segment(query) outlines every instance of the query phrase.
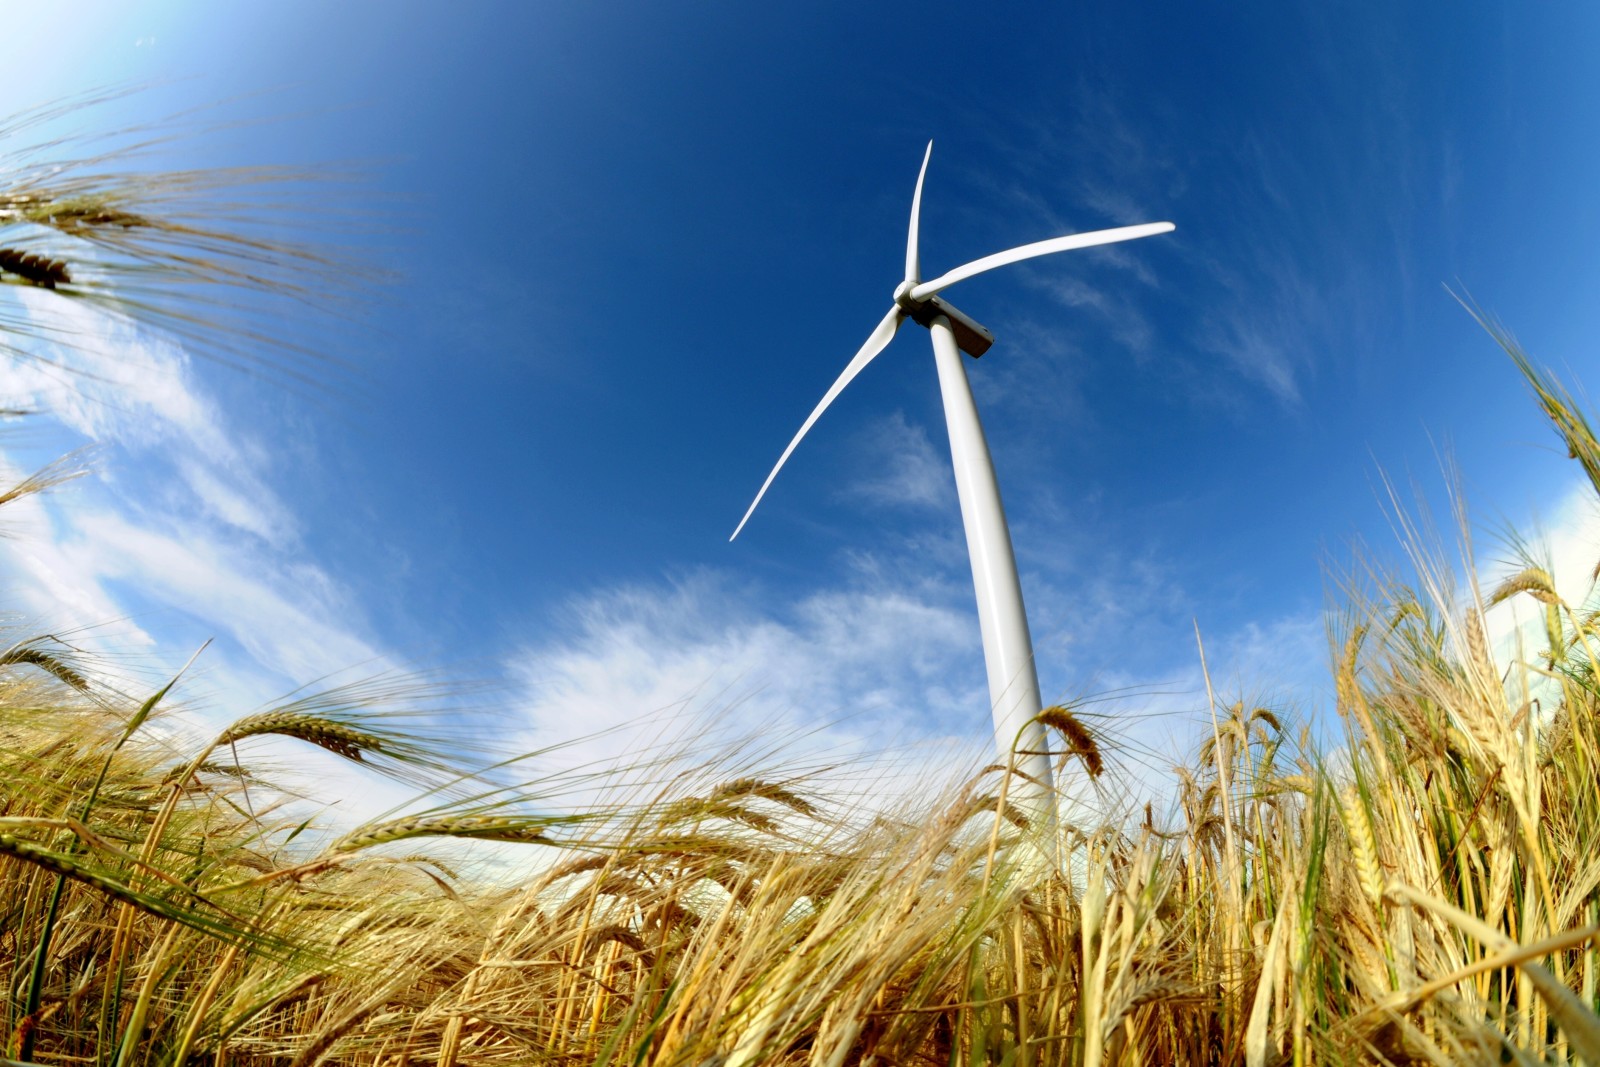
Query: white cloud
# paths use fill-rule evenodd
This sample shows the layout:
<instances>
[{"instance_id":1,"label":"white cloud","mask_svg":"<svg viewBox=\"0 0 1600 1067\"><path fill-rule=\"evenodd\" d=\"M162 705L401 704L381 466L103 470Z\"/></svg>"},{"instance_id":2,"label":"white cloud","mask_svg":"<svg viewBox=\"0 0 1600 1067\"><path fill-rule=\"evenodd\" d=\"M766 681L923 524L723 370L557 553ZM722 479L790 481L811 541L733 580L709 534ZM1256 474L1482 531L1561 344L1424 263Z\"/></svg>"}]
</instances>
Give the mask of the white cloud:
<instances>
[{"instance_id":1,"label":"white cloud","mask_svg":"<svg viewBox=\"0 0 1600 1067\"><path fill-rule=\"evenodd\" d=\"M1574 606L1586 603L1600 558L1600 509L1595 498L1595 489L1580 477L1567 491L1559 503L1546 529L1535 534L1542 542L1557 589L1562 597Z\"/></svg>"},{"instance_id":2,"label":"white cloud","mask_svg":"<svg viewBox=\"0 0 1600 1067\"><path fill-rule=\"evenodd\" d=\"M582 738L558 757L566 767L619 761L625 767L682 747L691 751L676 767L719 755L754 773L836 768L826 779L834 799L872 791L880 803L946 784L959 768L974 769L985 757L989 727L977 635L966 615L928 599L889 589L836 590L812 595L780 615L753 590L740 588L704 571L669 585L616 589L574 602L562 615L561 636L531 642L508 660L505 670L525 691L519 713L530 726L519 747L531 749Z\"/></svg>"},{"instance_id":3,"label":"white cloud","mask_svg":"<svg viewBox=\"0 0 1600 1067\"><path fill-rule=\"evenodd\" d=\"M1205 347L1222 356L1244 377L1264 387L1286 406L1297 406L1301 399L1297 368L1304 360L1295 354L1295 346L1264 317L1235 314L1216 322L1204 340Z\"/></svg>"},{"instance_id":4,"label":"white cloud","mask_svg":"<svg viewBox=\"0 0 1600 1067\"><path fill-rule=\"evenodd\" d=\"M1106 293L1079 278L1069 277L1049 277L1040 272L1035 272L1029 277L1062 304L1070 308L1079 309L1087 308L1109 315L1112 309Z\"/></svg>"},{"instance_id":5,"label":"white cloud","mask_svg":"<svg viewBox=\"0 0 1600 1067\"><path fill-rule=\"evenodd\" d=\"M336 579L303 555L292 510L270 489L269 453L223 414L196 381L183 349L117 318L67 304L46 321L71 332L72 346L40 346L43 358L0 361L0 402L43 412L25 423L33 432L0 440L0 468L15 481L45 453L97 442L92 475L43 496L16 499L0 515L10 537L2 561L8 604L24 636L50 631L98 653L107 684L131 692L146 692L152 674L166 672L204 640L218 637L174 696L191 709L174 721L175 738L192 728L204 733L304 684L353 668L375 675L393 667L393 660L370 636L362 610ZM336 791L350 796L376 795L365 775L337 766L323 768Z\"/></svg>"},{"instance_id":6,"label":"white cloud","mask_svg":"<svg viewBox=\"0 0 1600 1067\"><path fill-rule=\"evenodd\" d=\"M42 308L39 294L27 294L29 314L39 326L66 334L72 343L40 347L48 360L10 359L0 366L0 396L7 404L39 410L79 437L120 449L139 460L139 468L170 467L171 480L186 485L189 497L178 506L198 504L211 518L285 548L293 542L297 530L288 509L265 482L264 451L227 422L209 397L195 386L189 358L178 344L153 335L120 317L56 301ZM142 488L172 497L172 488L151 477ZM108 472L113 483L124 470L115 466Z\"/></svg>"},{"instance_id":7,"label":"white cloud","mask_svg":"<svg viewBox=\"0 0 1600 1067\"><path fill-rule=\"evenodd\" d=\"M270 453L225 415L200 386L181 347L116 318L67 305L47 321L72 333L72 346L44 347L50 362L13 357L0 360L0 403L40 411L29 434L0 439L0 473L16 482L45 453L97 442L92 475L52 493L13 501L0 514L9 540L2 558L7 602L20 635L52 632L93 652L94 676L113 691L147 695L208 638L216 638L167 701L174 709L162 727L146 729L150 740L185 753L225 723L323 678L373 677L395 669L395 660L371 635L362 608L342 583L303 551L294 513L271 487ZM334 821L348 823L398 804L409 793L330 755L283 742L251 741L248 761L275 769L271 777L333 804Z\"/></svg>"},{"instance_id":8,"label":"white cloud","mask_svg":"<svg viewBox=\"0 0 1600 1067\"><path fill-rule=\"evenodd\" d=\"M945 723L972 692L970 685L951 681L961 673L954 663L975 657L965 615L930 601L891 589L822 592L799 602L784 621L760 604L758 594L702 572L668 586L622 588L585 598L566 609L564 636L526 647L507 667L529 686L531 722L555 736L569 735L575 723L607 728L689 702L736 698L744 702L738 716L750 723L856 721L852 729L881 728L894 733L898 720L930 726Z\"/></svg>"},{"instance_id":9,"label":"white cloud","mask_svg":"<svg viewBox=\"0 0 1600 1067\"><path fill-rule=\"evenodd\" d=\"M156 640L136 624L124 619L125 609L98 581L85 581L72 552L55 543L26 535L8 547L13 573L7 583L7 598L21 628L54 633L100 632L103 639L108 628L113 628L118 642L148 649ZM15 512L25 509L20 500L7 508Z\"/></svg>"},{"instance_id":10,"label":"white cloud","mask_svg":"<svg viewBox=\"0 0 1600 1067\"><path fill-rule=\"evenodd\" d=\"M1600 511L1592 485L1580 478L1564 493L1548 522L1537 522L1525 543L1532 562L1545 568L1553 579L1559 596L1574 608L1595 608L1594 583L1600 552ZM1486 612L1486 635L1498 663L1509 669L1519 662L1538 663L1537 652L1546 648L1543 605L1524 595L1514 595ZM1507 557L1480 567L1481 590L1486 597L1504 580L1521 571L1528 561ZM1535 672L1512 671L1510 684L1519 687L1526 681L1531 694L1552 708L1559 697L1559 684Z\"/></svg>"},{"instance_id":11,"label":"white cloud","mask_svg":"<svg viewBox=\"0 0 1600 1067\"><path fill-rule=\"evenodd\" d=\"M651 755L692 748L680 768L708 755L727 752L740 772L841 767L843 776L822 775L828 793L881 804L927 795L994 758L981 653L965 575L917 586L878 572L856 584L817 593L784 610L714 574L700 573L676 583L611 590L570 604L556 638L530 641L505 667L524 689L520 710L531 730L511 747L530 749L589 735L559 755L559 765L635 765ZM1091 789L1073 765L1061 785L1103 811L1134 808L1148 800L1163 811L1173 789L1172 765L1188 760L1209 727L1199 658L1191 636L1168 651L1172 669L1159 680L1114 670L1097 675L1093 692L1047 694L1077 704L1102 742L1111 772ZM1326 647L1320 615L1307 613L1207 637L1207 653L1219 701L1257 700L1292 718L1310 703L1309 694L1282 687L1305 682L1307 661L1326 675ZM1115 665L1114 634L1095 642L1095 622L1074 617L1071 624L1086 627L1084 655ZM1057 634L1035 633L1040 648L1058 647Z\"/></svg>"},{"instance_id":12,"label":"white cloud","mask_svg":"<svg viewBox=\"0 0 1600 1067\"><path fill-rule=\"evenodd\" d=\"M228 470L234 484L230 485L216 466L189 457L175 462L181 477L189 491L203 506L207 515L227 526L252 534L273 545L284 545L291 542L296 527L287 510L265 487L260 479L233 467Z\"/></svg>"},{"instance_id":13,"label":"white cloud","mask_svg":"<svg viewBox=\"0 0 1600 1067\"><path fill-rule=\"evenodd\" d=\"M871 471L848 486L845 492L877 506L936 507L955 503L954 484L947 455L941 453L931 440L927 429L909 424L903 412L897 411L889 416L875 420L856 439L853 450L858 459L856 466Z\"/></svg>"},{"instance_id":14,"label":"white cloud","mask_svg":"<svg viewBox=\"0 0 1600 1067\"><path fill-rule=\"evenodd\" d=\"M200 523L177 521L167 531L124 514L79 508L72 516L72 532L62 545L81 578L103 586L112 579L133 585L142 593L231 636L258 664L269 665L285 679L306 680L382 659L376 647L357 636L360 614L346 598L329 598L326 584L299 582L283 565L234 541L215 536Z\"/></svg>"},{"instance_id":15,"label":"white cloud","mask_svg":"<svg viewBox=\"0 0 1600 1067\"><path fill-rule=\"evenodd\" d=\"M42 363L11 363L0 370L0 389L9 401L49 411L66 439L96 438L106 445L98 476L67 497L26 499L9 509L21 537L7 559L11 597L44 630L83 629L134 616L115 630L118 647L169 657L214 634L220 638L182 687L184 695L203 694L201 719L234 716L310 680L365 662L375 674L393 661L368 631L360 603L298 546L294 513L270 488L266 455L198 388L181 348L152 340L126 324L83 320L67 373ZM851 768L829 791L850 795L852 774L864 791L908 795L926 787L929 761L948 771L986 759L987 703L975 623L941 578L923 576L898 584L856 571L849 584L779 606L712 574L698 574L672 585L605 590L568 606L560 635L529 644L506 665L509 677L524 687L525 730L502 738L507 753L572 742L546 762L565 767L626 752L625 765L687 729L703 754L744 739L744 752L761 766L836 763ZM879 504L919 507L953 500L948 469L927 433L897 416L879 423L862 448L882 469L855 489ZM349 771L324 766L335 791L354 798L375 793ZM957 596L970 597L962 574Z\"/></svg>"}]
</instances>

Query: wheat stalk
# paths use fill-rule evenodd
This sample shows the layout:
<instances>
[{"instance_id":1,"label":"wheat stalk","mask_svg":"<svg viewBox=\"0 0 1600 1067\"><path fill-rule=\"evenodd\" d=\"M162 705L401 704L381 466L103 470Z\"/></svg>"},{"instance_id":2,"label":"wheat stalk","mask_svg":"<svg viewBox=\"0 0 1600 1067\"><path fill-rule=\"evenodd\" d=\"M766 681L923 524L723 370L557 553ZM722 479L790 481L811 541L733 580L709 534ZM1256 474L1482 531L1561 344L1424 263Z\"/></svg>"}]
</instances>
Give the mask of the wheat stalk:
<instances>
[{"instance_id":1,"label":"wheat stalk","mask_svg":"<svg viewBox=\"0 0 1600 1067\"><path fill-rule=\"evenodd\" d=\"M149 165L152 158L181 139L169 130L132 127L113 137L65 137L29 144L24 136L43 122L94 109L129 93L116 91L86 94L42 106L0 122L0 283L47 292L49 301L83 303L145 321L192 345L200 354L255 370L270 369L309 384L325 383L335 366L290 341L283 324L298 316L269 314L260 298L335 311L370 285L379 274L330 249L281 237L293 215L303 218L329 195L328 171L281 167L162 169ZM73 333L51 323L48 302L40 301L43 318L4 315L5 331L13 342L48 340L69 347L79 343ZM11 355L40 359L35 345L4 343ZM346 204L337 224L347 229L358 212Z\"/></svg>"},{"instance_id":2,"label":"wheat stalk","mask_svg":"<svg viewBox=\"0 0 1600 1067\"><path fill-rule=\"evenodd\" d=\"M276 735L303 740L355 762L363 762L365 754L376 754L384 752L384 738L374 733L360 730L343 723L318 715L293 711L267 711L242 718L226 729L217 739L215 747L224 747L253 736Z\"/></svg>"},{"instance_id":3,"label":"wheat stalk","mask_svg":"<svg viewBox=\"0 0 1600 1067\"><path fill-rule=\"evenodd\" d=\"M1091 779L1098 778L1104 770L1102 757L1098 746L1092 734L1072 712L1068 707L1055 705L1045 709L1038 714L1037 718L1040 723L1057 731L1067 743L1068 751L1079 758Z\"/></svg>"},{"instance_id":4,"label":"wheat stalk","mask_svg":"<svg viewBox=\"0 0 1600 1067\"><path fill-rule=\"evenodd\" d=\"M397 819L355 832L342 838L331 847L330 852L337 854L356 852L375 846L418 837L446 837L515 842L549 843L545 835L551 821L521 816L447 816Z\"/></svg>"},{"instance_id":5,"label":"wheat stalk","mask_svg":"<svg viewBox=\"0 0 1600 1067\"><path fill-rule=\"evenodd\" d=\"M36 643L31 641L14 646L0 653L0 666L19 665L30 665L41 670L74 689L84 692L90 690L87 678L60 655L38 647Z\"/></svg>"},{"instance_id":6,"label":"wheat stalk","mask_svg":"<svg viewBox=\"0 0 1600 1067\"><path fill-rule=\"evenodd\" d=\"M0 281L10 281L2 275L9 274L22 281L42 288L53 289L59 284L71 283L71 276L64 261L32 253L25 253L20 249L0 246Z\"/></svg>"},{"instance_id":7,"label":"wheat stalk","mask_svg":"<svg viewBox=\"0 0 1600 1067\"><path fill-rule=\"evenodd\" d=\"M1363 890L1374 907L1380 906L1384 888L1384 878L1378 858L1378 847L1366 803L1357 786L1351 784L1339 791L1339 803L1341 816Z\"/></svg>"}]
</instances>

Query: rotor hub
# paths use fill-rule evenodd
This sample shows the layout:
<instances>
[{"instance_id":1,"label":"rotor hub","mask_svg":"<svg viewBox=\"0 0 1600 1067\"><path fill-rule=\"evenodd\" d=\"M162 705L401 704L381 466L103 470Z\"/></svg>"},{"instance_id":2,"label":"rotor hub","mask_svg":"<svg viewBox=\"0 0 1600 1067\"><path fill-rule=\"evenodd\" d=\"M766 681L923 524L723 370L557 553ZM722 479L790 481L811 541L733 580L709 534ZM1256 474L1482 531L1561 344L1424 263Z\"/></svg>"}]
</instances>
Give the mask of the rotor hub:
<instances>
[{"instance_id":1,"label":"rotor hub","mask_svg":"<svg viewBox=\"0 0 1600 1067\"><path fill-rule=\"evenodd\" d=\"M911 293L916 283L908 279L901 282L895 289L893 296L894 303L909 315L915 317L927 307L927 301L916 301L912 299Z\"/></svg>"}]
</instances>

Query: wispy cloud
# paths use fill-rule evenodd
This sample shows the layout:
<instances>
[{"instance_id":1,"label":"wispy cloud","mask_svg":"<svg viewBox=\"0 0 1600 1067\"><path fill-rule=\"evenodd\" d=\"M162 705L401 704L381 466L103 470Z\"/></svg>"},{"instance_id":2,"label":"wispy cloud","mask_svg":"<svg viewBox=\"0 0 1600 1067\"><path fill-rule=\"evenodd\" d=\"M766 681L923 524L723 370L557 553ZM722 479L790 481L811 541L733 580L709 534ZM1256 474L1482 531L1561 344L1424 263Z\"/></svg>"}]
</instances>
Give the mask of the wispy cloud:
<instances>
[{"instance_id":1,"label":"wispy cloud","mask_svg":"<svg viewBox=\"0 0 1600 1067\"><path fill-rule=\"evenodd\" d=\"M882 804L926 786L929 761L950 771L981 756L988 728L981 662L966 614L930 598L891 588L833 589L781 607L708 571L673 582L613 589L577 599L557 615L559 632L529 642L506 660L505 671L524 691L518 714L529 726L520 744L530 750L573 741L559 756L564 765L634 764L677 747L688 747L696 759L741 752L751 771L825 768L883 794Z\"/></svg>"},{"instance_id":2,"label":"wispy cloud","mask_svg":"<svg viewBox=\"0 0 1600 1067\"><path fill-rule=\"evenodd\" d=\"M965 558L911 578L905 568L858 569L830 588L787 605L707 571L674 582L629 586L578 599L560 613L556 635L531 640L507 659L506 670L524 690L519 716L531 725L518 746L531 749L593 734L560 754L564 766L630 762L695 741L696 753L739 750L749 768L847 768L858 789L876 793L884 804L989 757L991 723ZM1088 792L1069 770L1068 786L1104 807L1152 801L1161 809L1172 792L1171 766L1189 759L1210 725L1191 615L1172 615L1173 591L1162 574L1133 568L1068 588L1034 573L1027 576L1046 702L1070 702L1082 709L1119 773ZM1314 706L1328 668L1322 615L1314 611L1206 634L1206 652L1219 701L1261 701L1291 720Z\"/></svg>"},{"instance_id":3,"label":"wispy cloud","mask_svg":"<svg viewBox=\"0 0 1600 1067\"><path fill-rule=\"evenodd\" d=\"M1301 379L1303 370L1310 362L1293 307L1280 302L1270 311L1247 314L1224 313L1211 318L1198 340L1205 349L1221 357L1225 363L1245 379L1265 388L1274 398L1287 407L1297 407L1302 401Z\"/></svg>"},{"instance_id":4,"label":"wispy cloud","mask_svg":"<svg viewBox=\"0 0 1600 1067\"><path fill-rule=\"evenodd\" d=\"M236 426L229 426L209 396L196 386L189 358L181 347L121 318L73 305L41 307L36 293L27 306L40 323L67 335L72 343L52 346L42 353L48 360L12 359L0 371L0 393L7 403L44 412L69 433L136 458L140 471L158 471L163 477L146 478L140 492L171 498L175 485L184 486L180 507L197 505L224 526L255 535L279 548L291 547L299 532L281 498L267 485L266 451ZM108 469L105 481L115 489L126 467Z\"/></svg>"},{"instance_id":5,"label":"wispy cloud","mask_svg":"<svg viewBox=\"0 0 1600 1067\"><path fill-rule=\"evenodd\" d=\"M395 671L400 661L373 636L361 603L304 550L294 509L273 489L272 453L222 411L197 381L183 348L121 320L70 307L53 309L51 323L71 332L72 344L38 352L47 359L0 360L0 404L41 412L25 421L26 433L0 438L0 470L14 479L52 453L94 442L93 474L51 493L15 500L0 517L10 537L1 561L12 627L24 637L48 631L90 651L101 690L148 693L206 639L216 639L168 702L176 711L156 733L164 742L184 748L231 720L296 689L335 676L344 681ZM328 754L296 752L294 759L254 741L249 759L278 767L277 781L304 784L308 794L333 802L341 820L359 820L401 801L405 793Z\"/></svg>"},{"instance_id":6,"label":"wispy cloud","mask_svg":"<svg viewBox=\"0 0 1600 1067\"><path fill-rule=\"evenodd\" d=\"M297 517L271 485L270 453L224 415L196 380L183 348L113 316L51 305L47 322L70 334L72 342L39 352L46 359L9 359L0 365L0 396L7 405L41 411L42 431L0 443L6 465L21 470L46 451L96 443L94 474L55 495L18 501L6 511L17 532L7 558L11 601L32 626L100 634L121 648L156 648L175 638L188 645L211 635L225 640L209 657L221 666L233 708L263 700L322 676L366 662L374 672L393 662L369 636L361 607L301 549Z\"/></svg>"},{"instance_id":7,"label":"wispy cloud","mask_svg":"<svg viewBox=\"0 0 1600 1067\"><path fill-rule=\"evenodd\" d=\"M875 506L894 507L929 507L954 502L954 487L948 460L932 442L927 428L909 424L903 412L897 411L871 423L857 435L852 452L858 459L857 467L868 471L846 487L846 493Z\"/></svg>"},{"instance_id":8,"label":"wispy cloud","mask_svg":"<svg viewBox=\"0 0 1600 1067\"><path fill-rule=\"evenodd\" d=\"M531 722L555 735L568 733L576 722L607 728L692 702L739 696L751 723L793 722L797 716L812 724L837 721L849 730L898 730L901 721L947 729L974 692L973 649L964 613L931 600L892 589L833 590L814 594L780 612L763 603L757 590L738 588L719 576L703 571L670 584L613 589L580 599L561 612L562 634L526 646L508 661L508 668L529 686Z\"/></svg>"},{"instance_id":9,"label":"wispy cloud","mask_svg":"<svg viewBox=\"0 0 1600 1067\"><path fill-rule=\"evenodd\" d=\"M1481 590L1486 595L1530 563L1544 568L1554 581L1558 596L1574 609L1595 610L1594 589L1600 541L1600 506L1592 486L1580 478L1572 484L1546 519L1536 521L1525 537L1519 535L1520 547L1528 559L1514 552L1501 552L1481 567ZM1526 596L1513 596L1486 612L1487 637L1501 664L1536 661L1532 650L1546 647L1543 606ZM1553 706L1560 689L1531 676L1536 688L1549 689L1547 701Z\"/></svg>"},{"instance_id":10,"label":"wispy cloud","mask_svg":"<svg viewBox=\"0 0 1600 1067\"><path fill-rule=\"evenodd\" d=\"M1131 353L1141 363L1156 354L1156 329L1137 297L1116 286L1095 286L1083 277L1093 269L1091 265L1079 264L1077 274L1058 271L1029 270L1023 274L1028 283L1048 295L1059 304L1072 310L1092 312L1098 321L1097 325L1109 333L1117 345Z\"/></svg>"},{"instance_id":11,"label":"wispy cloud","mask_svg":"<svg viewBox=\"0 0 1600 1067\"><path fill-rule=\"evenodd\" d=\"M1367 152L1353 154L1313 128L1302 131L1297 151L1228 115L1214 131L1178 128L1179 115L1160 101L1127 99L1106 79L1086 70L1062 105L1005 117L986 124L996 143L992 157L1007 160L1007 177L970 176L990 201L1006 197L1019 217L1039 218L1060 232L1163 219L1177 222L1177 234L1050 260L1027 272L1028 281L1067 307L1099 316L1097 325L1142 360L1159 353L1176 402L1242 414L1266 398L1284 413L1301 413L1312 382L1337 356L1346 362L1371 358L1373 323L1412 297L1415 216L1421 190L1448 183L1448 165L1434 183L1402 117L1386 112L1357 117L1370 140ZM1371 199L1392 205L1384 218L1371 216ZM1311 160L1336 160L1336 173L1312 169ZM1187 322L1181 334L1160 328L1162 323ZM1199 200L1195 189L1222 191Z\"/></svg>"}]
</instances>

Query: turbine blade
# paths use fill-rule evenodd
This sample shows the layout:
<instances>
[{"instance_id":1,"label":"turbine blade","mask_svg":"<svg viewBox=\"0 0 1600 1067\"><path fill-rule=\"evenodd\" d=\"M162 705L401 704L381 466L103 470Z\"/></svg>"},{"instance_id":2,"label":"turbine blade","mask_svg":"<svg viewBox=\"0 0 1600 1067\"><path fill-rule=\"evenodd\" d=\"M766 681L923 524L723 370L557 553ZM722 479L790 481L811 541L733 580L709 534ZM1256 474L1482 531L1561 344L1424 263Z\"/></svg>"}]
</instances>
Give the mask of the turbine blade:
<instances>
[{"instance_id":1,"label":"turbine blade","mask_svg":"<svg viewBox=\"0 0 1600 1067\"><path fill-rule=\"evenodd\" d=\"M1171 222L1159 222L1064 236L1033 243L990 255L962 265L930 281L916 285L910 292L911 299L921 301L956 283L992 269L1028 259L1060 252L1136 239L1173 231L1175 227Z\"/></svg>"},{"instance_id":2,"label":"turbine blade","mask_svg":"<svg viewBox=\"0 0 1600 1067\"><path fill-rule=\"evenodd\" d=\"M730 538L730 542L737 537L779 472L802 439L818 419L840 393L891 341L904 318L904 312L897 306L893 306L814 409L785 449Z\"/></svg>"},{"instance_id":3,"label":"turbine blade","mask_svg":"<svg viewBox=\"0 0 1600 1067\"><path fill-rule=\"evenodd\" d=\"M931 157L932 140L929 140L915 189L910 219L906 255L905 281L915 284L920 281L919 230L920 205L924 181L929 161Z\"/></svg>"}]
</instances>

